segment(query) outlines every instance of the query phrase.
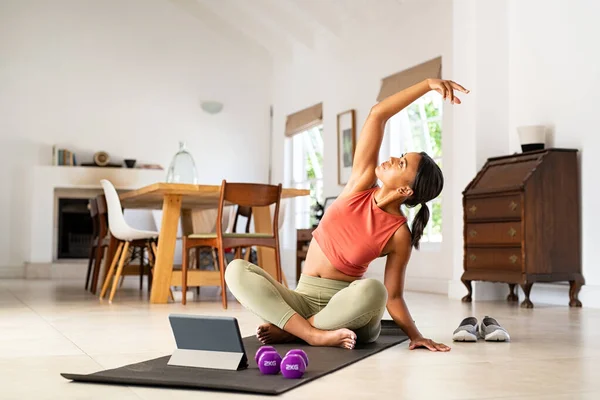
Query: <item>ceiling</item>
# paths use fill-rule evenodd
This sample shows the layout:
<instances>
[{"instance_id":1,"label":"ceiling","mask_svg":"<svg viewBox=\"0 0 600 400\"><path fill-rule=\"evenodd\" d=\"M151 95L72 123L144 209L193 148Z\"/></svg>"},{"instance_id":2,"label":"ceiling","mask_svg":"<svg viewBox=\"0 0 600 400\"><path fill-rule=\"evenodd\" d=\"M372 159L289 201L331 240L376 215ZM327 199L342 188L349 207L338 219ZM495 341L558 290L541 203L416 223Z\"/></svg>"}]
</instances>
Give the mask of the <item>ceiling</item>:
<instances>
[{"instance_id":1,"label":"ceiling","mask_svg":"<svg viewBox=\"0 0 600 400\"><path fill-rule=\"evenodd\" d=\"M347 42L354 35L363 33L361 27L369 27L369 31L382 29L389 23L396 23L406 3L416 2L418 0L168 0L178 7L196 18L217 36L232 43L267 52L271 57L279 57L289 55L295 46L300 45L314 50L316 40L324 40Z\"/></svg>"}]
</instances>

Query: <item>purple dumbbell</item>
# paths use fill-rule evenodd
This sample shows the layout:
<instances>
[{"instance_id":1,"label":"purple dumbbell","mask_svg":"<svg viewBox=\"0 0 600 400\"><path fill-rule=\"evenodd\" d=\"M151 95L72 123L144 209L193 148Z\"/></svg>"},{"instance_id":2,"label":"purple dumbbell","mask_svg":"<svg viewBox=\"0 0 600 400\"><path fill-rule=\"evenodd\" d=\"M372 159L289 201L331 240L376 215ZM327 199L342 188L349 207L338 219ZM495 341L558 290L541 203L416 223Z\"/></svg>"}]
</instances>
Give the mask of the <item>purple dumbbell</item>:
<instances>
[{"instance_id":1,"label":"purple dumbbell","mask_svg":"<svg viewBox=\"0 0 600 400\"><path fill-rule=\"evenodd\" d=\"M308 357L306 353L303 350L299 349L295 349L288 351L286 355L294 354L298 354L299 355L304 359L306 367L308 367L309 363Z\"/></svg>"},{"instance_id":2,"label":"purple dumbbell","mask_svg":"<svg viewBox=\"0 0 600 400\"><path fill-rule=\"evenodd\" d=\"M306 368L306 364L303 357L299 354L287 354L283 359L281 363L281 371L284 377L291 379L298 379L302 377L304 373Z\"/></svg>"},{"instance_id":3,"label":"purple dumbbell","mask_svg":"<svg viewBox=\"0 0 600 400\"><path fill-rule=\"evenodd\" d=\"M275 351L268 350L263 352L259 357L258 365L260 370L262 374L269 375L275 375L279 373L280 369L281 360L281 356Z\"/></svg>"},{"instance_id":4,"label":"purple dumbbell","mask_svg":"<svg viewBox=\"0 0 600 400\"><path fill-rule=\"evenodd\" d=\"M257 351L255 355L255 362L258 364L259 359L263 352L264 353L266 351L276 351L276 349L274 347L270 346L261 346Z\"/></svg>"}]
</instances>

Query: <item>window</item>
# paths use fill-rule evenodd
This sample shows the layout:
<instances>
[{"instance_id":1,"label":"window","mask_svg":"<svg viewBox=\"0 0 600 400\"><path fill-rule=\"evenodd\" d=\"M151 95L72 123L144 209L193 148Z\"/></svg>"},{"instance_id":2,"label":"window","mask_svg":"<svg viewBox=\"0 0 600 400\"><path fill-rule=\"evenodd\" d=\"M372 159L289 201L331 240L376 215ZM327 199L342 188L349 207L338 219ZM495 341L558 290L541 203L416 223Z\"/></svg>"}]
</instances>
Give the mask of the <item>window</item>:
<instances>
[{"instance_id":1,"label":"window","mask_svg":"<svg viewBox=\"0 0 600 400\"><path fill-rule=\"evenodd\" d=\"M388 123L389 149L391 155L398 156L406 152L419 152L423 151L430 155L441 168L442 166L442 143L441 139L442 103L441 97L434 93L429 93L416 101L404 110L390 119ZM442 242L442 200L441 195L427 204L430 210L430 219L423 235L422 242ZM411 208L404 207L403 210L411 222L420 207Z\"/></svg>"},{"instance_id":2,"label":"window","mask_svg":"<svg viewBox=\"0 0 600 400\"><path fill-rule=\"evenodd\" d=\"M295 223L297 228L308 228L313 226L317 221L313 216L311 210L315 206L317 201L322 205L324 200L323 189L323 143L322 134L323 126L321 125L309 129L292 137L292 186L295 188L306 189L310 189L310 197L304 196L295 199Z\"/></svg>"}]
</instances>

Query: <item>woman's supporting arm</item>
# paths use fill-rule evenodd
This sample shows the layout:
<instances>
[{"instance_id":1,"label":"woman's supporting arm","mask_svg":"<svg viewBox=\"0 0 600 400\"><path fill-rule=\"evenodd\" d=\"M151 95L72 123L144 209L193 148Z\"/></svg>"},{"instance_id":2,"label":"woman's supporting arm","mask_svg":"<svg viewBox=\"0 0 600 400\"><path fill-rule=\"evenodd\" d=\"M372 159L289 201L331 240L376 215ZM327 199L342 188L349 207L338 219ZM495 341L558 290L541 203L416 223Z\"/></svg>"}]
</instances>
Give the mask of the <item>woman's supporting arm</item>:
<instances>
[{"instance_id":1,"label":"woman's supporting arm","mask_svg":"<svg viewBox=\"0 0 600 400\"><path fill-rule=\"evenodd\" d=\"M424 338L418 329L403 298L404 290L406 267L411 254L410 233L407 229L401 229L393 236L394 244L394 250L387 257L384 279L384 284L388 292L387 310L392 318L408 336L411 341L409 349L414 349L418 347L425 347L432 351L450 351L449 347L441 343L437 343L430 339Z\"/></svg>"}]
</instances>

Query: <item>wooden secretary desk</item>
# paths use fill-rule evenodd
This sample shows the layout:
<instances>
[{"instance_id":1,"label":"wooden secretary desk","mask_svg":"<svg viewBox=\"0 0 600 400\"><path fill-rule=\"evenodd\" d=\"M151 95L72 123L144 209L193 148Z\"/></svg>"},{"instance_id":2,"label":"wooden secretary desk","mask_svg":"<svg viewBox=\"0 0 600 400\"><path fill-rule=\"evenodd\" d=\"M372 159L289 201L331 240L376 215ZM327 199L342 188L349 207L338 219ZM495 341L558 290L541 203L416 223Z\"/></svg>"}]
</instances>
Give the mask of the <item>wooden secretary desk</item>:
<instances>
[{"instance_id":1,"label":"wooden secretary desk","mask_svg":"<svg viewBox=\"0 0 600 400\"><path fill-rule=\"evenodd\" d=\"M579 175L576 150L566 149L547 149L526 153L490 158L463 192L464 238L464 272L461 279L469 291L462 301L472 302L472 289L471 282L475 280L509 283L510 292L507 301L518 301L514 286L520 285L526 297L520 307L533 308L529 298L532 285L536 282L568 281L570 285L570 307L582 307L577 295L585 282L581 272L580 207Z\"/></svg>"}]
</instances>

